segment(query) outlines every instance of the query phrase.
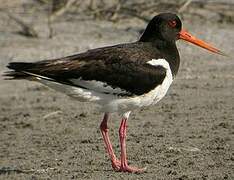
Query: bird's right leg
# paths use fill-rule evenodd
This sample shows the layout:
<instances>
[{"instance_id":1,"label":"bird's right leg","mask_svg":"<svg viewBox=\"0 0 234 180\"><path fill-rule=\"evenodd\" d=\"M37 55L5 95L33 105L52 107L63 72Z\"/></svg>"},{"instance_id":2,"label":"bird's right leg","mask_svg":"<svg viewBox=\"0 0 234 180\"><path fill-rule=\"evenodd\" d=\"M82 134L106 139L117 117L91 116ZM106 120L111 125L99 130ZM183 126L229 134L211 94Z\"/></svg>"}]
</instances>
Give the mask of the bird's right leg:
<instances>
[{"instance_id":1,"label":"bird's right leg","mask_svg":"<svg viewBox=\"0 0 234 180\"><path fill-rule=\"evenodd\" d=\"M104 117L100 125L100 127L103 138L107 152L110 157L112 164L113 169L118 170L120 169L121 163L116 157L114 153L114 151L112 145L110 141L108 130L109 130L107 124L108 119L110 118L110 114L105 112Z\"/></svg>"},{"instance_id":2,"label":"bird's right leg","mask_svg":"<svg viewBox=\"0 0 234 180\"><path fill-rule=\"evenodd\" d=\"M133 173L141 173L145 171L147 169L145 168L140 168L129 166L127 160L126 143L127 127L127 121L131 112L131 111L124 113L119 130L120 145L121 151L121 165L119 171Z\"/></svg>"}]
</instances>

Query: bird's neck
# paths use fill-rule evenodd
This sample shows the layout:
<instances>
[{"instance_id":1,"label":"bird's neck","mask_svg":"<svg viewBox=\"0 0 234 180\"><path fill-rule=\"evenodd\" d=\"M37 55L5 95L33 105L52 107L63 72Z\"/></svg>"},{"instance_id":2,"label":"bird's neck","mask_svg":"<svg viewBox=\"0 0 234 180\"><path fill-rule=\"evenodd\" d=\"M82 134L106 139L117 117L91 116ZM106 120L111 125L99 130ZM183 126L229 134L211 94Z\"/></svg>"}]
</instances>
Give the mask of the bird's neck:
<instances>
[{"instance_id":1,"label":"bird's neck","mask_svg":"<svg viewBox=\"0 0 234 180\"><path fill-rule=\"evenodd\" d=\"M152 42L151 41L152 46L156 48L160 53L163 59L165 59L169 64L172 72L174 78L177 74L179 67L180 63L180 59L178 50L175 42L169 42L158 39Z\"/></svg>"},{"instance_id":2,"label":"bird's neck","mask_svg":"<svg viewBox=\"0 0 234 180\"><path fill-rule=\"evenodd\" d=\"M165 56L168 55L167 60L170 66L173 76L174 78L177 74L179 69L180 63L180 58L178 50L175 43L174 44L167 47L169 48L165 50Z\"/></svg>"},{"instance_id":3,"label":"bird's neck","mask_svg":"<svg viewBox=\"0 0 234 180\"><path fill-rule=\"evenodd\" d=\"M161 41L163 39L160 34L159 31L159 29L147 28L146 29L142 35L141 36L139 40L139 42L150 42Z\"/></svg>"}]
</instances>

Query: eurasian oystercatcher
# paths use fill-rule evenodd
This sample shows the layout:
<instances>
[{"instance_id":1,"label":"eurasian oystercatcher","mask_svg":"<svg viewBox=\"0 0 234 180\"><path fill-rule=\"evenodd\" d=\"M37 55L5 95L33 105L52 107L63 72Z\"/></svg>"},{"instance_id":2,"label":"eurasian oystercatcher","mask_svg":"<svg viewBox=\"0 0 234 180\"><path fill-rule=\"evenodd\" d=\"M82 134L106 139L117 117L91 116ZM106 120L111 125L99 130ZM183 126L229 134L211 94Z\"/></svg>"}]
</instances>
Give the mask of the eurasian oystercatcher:
<instances>
[{"instance_id":1,"label":"eurasian oystercatcher","mask_svg":"<svg viewBox=\"0 0 234 180\"><path fill-rule=\"evenodd\" d=\"M177 15L169 13L163 13L156 16L150 21L140 39L136 42L125 44L121 44L89 50L83 53L57 59L45 60L32 63L24 62L10 62L7 67L13 70L5 74L10 79L25 79L37 81L51 88L66 94L78 100L94 102L100 105L102 110L105 114L100 126L101 131L107 152L111 160L112 166L116 171L131 172L141 172L145 170L129 166L127 161L126 142L127 121L132 110L146 106L155 104L164 97L179 69L180 59L176 44L176 42L179 38L192 43L218 54L224 55L221 51L213 47L207 43L194 37L182 28L182 23ZM109 138L107 122L114 111L122 114L122 119L119 130L119 134L121 153L119 160L115 155Z\"/></svg>"}]
</instances>

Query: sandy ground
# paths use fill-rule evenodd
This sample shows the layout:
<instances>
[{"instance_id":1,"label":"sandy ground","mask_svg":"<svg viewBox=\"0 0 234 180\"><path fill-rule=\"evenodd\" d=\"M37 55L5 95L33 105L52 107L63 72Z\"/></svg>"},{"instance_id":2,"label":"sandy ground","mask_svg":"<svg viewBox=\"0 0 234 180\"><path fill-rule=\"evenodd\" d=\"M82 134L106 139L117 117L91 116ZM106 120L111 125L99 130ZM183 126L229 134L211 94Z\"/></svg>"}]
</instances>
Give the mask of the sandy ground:
<instances>
[{"instance_id":1,"label":"sandy ground","mask_svg":"<svg viewBox=\"0 0 234 180\"><path fill-rule=\"evenodd\" d=\"M183 42L177 42L181 56L181 67L178 75L167 95L161 102L154 106L134 111L129 119L128 128L127 145L130 164L142 167L147 167L146 173L138 174L119 173L112 170L109 160L105 152L99 128L99 124L103 115L99 112L94 104L77 102L62 94L56 92L34 82L20 81L6 81L0 78L0 179L95 179L99 180L110 179L173 179L184 180L191 179L198 180L202 179L217 180L225 179L234 180L234 63L233 58L234 46L234 25L224 24L211 24L207 22L189 22L186 18L183 25L195 35L214 44L229 53L232 57L226 58L211 54L201 49ZM61 20L53 24L55 35L51 40L47 38L48 30L43 18L34 16L40 37L39 39L27 38L16 33L20 29L7 18L5 14L0 13L0 69L1 73L6 70L5 66L11 61L33 61L64 56L99 46L135 41L138 37L137 29L145 27L142 22L125 20L117 23L102 21L81 20L80 18L70 21ZM110 123L110 132L117 155L119 154L118 135L118 128L120 121L120 115L114 114Z\"/></svg>"}]
</instances>

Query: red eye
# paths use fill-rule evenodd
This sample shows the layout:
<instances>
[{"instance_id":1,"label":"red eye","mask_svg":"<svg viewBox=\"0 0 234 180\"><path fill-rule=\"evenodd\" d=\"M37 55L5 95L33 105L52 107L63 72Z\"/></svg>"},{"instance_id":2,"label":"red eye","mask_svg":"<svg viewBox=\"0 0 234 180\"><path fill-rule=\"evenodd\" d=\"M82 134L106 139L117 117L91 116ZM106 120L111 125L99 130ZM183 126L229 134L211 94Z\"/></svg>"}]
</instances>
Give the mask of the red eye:
<instances>
[{"instance_id":1,"label":"red eye","mask_svg":"<svg viewBox=\"0 0 234 180\"><path fill-rule=\"evenodd\" d=\"M177 25L177 22L174 20L170 21L169 20L168 25L173 28Z\"/></svg>"}]
</instances>

